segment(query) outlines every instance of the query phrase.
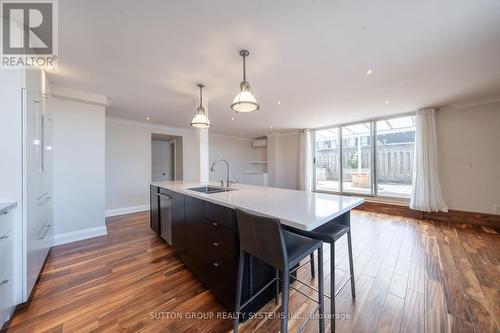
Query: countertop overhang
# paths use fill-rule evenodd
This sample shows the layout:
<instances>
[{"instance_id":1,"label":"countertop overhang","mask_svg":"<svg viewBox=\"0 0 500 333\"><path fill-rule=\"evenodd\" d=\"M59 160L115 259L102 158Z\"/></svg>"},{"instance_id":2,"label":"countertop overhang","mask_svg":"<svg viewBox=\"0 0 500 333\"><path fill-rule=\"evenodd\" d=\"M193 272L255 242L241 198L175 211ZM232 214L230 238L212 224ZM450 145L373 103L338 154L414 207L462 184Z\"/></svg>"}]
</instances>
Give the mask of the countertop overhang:
<instances>
[{"instance_id":1,"label":"countertop overhang","mask_svg":"<svg viewBox=\"0 0 500 333\"><path fill-rule=\"evenodd\" d=\"M151 185L186 195L231 208L237 208L253 214L280 219L281 223L301 230L310 231L364 203L364 199L361 198L313 192L309 193L302 191L278 188L240 184L236 184L232 186L233 191L205 194L188 189L207 185L218 187L216 183L207 183L183 181L166 181L164 182L152 182Z\"/></svg>"}]
</instances>

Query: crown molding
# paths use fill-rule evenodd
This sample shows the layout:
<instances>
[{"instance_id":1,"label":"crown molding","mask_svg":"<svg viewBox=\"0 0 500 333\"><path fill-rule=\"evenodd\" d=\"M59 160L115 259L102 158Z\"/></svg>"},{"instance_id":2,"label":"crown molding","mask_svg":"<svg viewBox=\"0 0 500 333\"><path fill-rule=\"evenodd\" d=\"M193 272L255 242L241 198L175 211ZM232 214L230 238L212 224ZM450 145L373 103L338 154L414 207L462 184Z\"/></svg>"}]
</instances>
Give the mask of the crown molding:
<instances>
[{"instance_id":1,"label":"crown molding","mask_svg":"<svg viewBox=\"0 0 500 333\"><path fill-rule=\"evenodd\" d=\"M70 100L102 106L108 106L108 100L106 96L84 91L51 84L51 92L52 96L56 98Z\"/></svg>"},{"instance_id":2,"label":"crown molding","mask_svg":"<svg viewBox=\"0 0 500 333\"><path fill-rule=\"evenodd\" d=\"M455 109L458 109L470 107L496 103L500 102L500 96L493 96L489 97L472 100L456 103L452 103L447 106Z\"/></svg>"},{"instance_id":3,"label":"crown molding","mask_svg":"<svg viewBox=\"0 0 500 333\"><path fill-rule=\"evenodd\" d=\"M106 116L106 121L123 124L132 125L138 126L151 129L155 129L167 131L173 131L180 132L188 134L195 134L196 130L191 127L188 128L156 124L149 122L130 120L128 119L109 116ZM244 137L212 132L209 129L209 136L224 137L244 141L251 141L252 139Z\"/></svg>"},{"instance_id":4,"label":"crown molding","mask_svg":"<svg viewBox=\"0 0 500 333\"><path fill-rule=\"evenodd\" d=\"M122 118L114 117L110 116L106 116L106 121L109 122L118 123L143 127L152 129L171 130L193 134L195 133L195 129L193 128L187 128L171 126L156 124L149 122L139 121Z\"/></svg>"},{"instance_id":5,"label":"crown molding","mask_svg":"<svg viewBox=\"0 0 500 333\"><path fill-rule=\"evenodd\" d=\"M300 134L300 130L294 129L293 130L289 130L278 132L276 132L265 134L266 137L281 137L285 136L298 135Z\"/></svg>"},{"instance_id":6,"label":"crown molding","mask_svg":"<svg viewBox=\"0 0 500 333\"><path fill-rule=\"evenodd\" d=\"M223 137L228 138L244 141L251 142L253 139L247 137L230 135L229 134L225 134L213 132L211 134L209 131L209 136Z\"/></svg>"}]
</instances>

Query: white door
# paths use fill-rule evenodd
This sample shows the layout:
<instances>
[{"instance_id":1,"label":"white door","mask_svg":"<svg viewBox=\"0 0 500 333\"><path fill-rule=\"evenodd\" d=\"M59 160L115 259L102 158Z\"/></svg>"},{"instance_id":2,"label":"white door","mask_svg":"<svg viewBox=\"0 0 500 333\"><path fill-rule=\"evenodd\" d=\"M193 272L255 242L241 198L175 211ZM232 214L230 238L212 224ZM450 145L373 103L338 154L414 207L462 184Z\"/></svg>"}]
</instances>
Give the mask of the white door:
<instances>
[{"instance_id":1,"label":"white door","mask_svg":"<svg viewBox=\"0 0 500 333\"><path fill-rule=\"evenodd\" d=\"M174 179L173 164L173 149L171 144L167 142L159 141L152 141L152 181L166 181Z\"/></svg>"}]
</instances>

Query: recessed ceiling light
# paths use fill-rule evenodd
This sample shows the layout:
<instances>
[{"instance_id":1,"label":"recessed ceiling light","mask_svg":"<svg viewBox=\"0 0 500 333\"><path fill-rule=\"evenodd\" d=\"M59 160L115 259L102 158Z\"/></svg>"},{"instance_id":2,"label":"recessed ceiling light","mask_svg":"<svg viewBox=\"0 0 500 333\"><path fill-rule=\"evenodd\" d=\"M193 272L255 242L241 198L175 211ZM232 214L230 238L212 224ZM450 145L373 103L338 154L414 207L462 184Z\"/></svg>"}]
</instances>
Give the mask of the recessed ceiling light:
<instances>
[{"instance_id":1,"label":"recessed ceiling light","mask_svg":"<svg viewBox=\"0 0 500 333\"><path fill-rule=\"evenodd\" d=\"M270 129L273 129L273 126L270 126Z\"/></svg>"},{"instance_id":2,"label":"recessed ceiling light","mask_svg":"<svg viewBox=\"0 0 500 333\"><path fill-rule=\"evenodd\" d=\"M373 71L372 69L368 69L366 73L366 75L370 75L374 72Z\"/></svg>"},{"instance_id":3,"label":"recessed ceiling light","mask_svg":"<svg viewBox=\"0 0 500 333\"><path fill-rule=\"evenodd\" d=\"M233 117L230 119L234 121L236 119Z\"/></svg>"},{"instance_id":4,"label":"recessed ceiling light","mask_svg":"<svg viewBox=\"0 0 500 333\"><path fill-rule=\"evenodd\" d=\"M150 120L150 118L148 117L146 117L146 120Z\"/></svg>"},{"instance_id":5,"label":"recessed ceiling light","mask_svg":"<svg viewBox=\"0 0 500 333\"><path fill-rule=\"evenodd\" d=\"M391 101L387 100L386 99L385 104L390 104L390 102Z\"/></svg>"},{"instance_id":6,"label":"recessed ceiling light","mask_svg":"<svg viewBox=\"0 0 500 333\"><path fill-rule=\"evenodd\" d=\"M279 105L282 103L279 101L276 103Z\"/></svg>"}]
</instances>

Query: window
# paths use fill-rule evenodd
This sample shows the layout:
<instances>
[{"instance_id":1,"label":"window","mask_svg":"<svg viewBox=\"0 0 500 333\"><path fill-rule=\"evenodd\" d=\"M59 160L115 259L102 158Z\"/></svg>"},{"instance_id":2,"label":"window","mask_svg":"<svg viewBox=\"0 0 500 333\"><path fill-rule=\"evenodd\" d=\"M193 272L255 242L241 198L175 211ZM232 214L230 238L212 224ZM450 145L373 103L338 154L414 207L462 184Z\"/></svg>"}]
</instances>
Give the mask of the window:
<instances>
[{"instance_id":1,"label":"window","mask_svg":"<svg viewBox=\"0 0 500 333\"><path fill-rule=\"evenodd\" d=\"M315 131L315 189L321 191L405 198L409 198L411 193L415 139L415 116L400 116L396 117L359 123Z\"/></svg>"},{"instance_id":2,"label":"window","mask_svg":"<svg viewBox=\"0 0 500 333\"><path fill-rule=\"evenodd\" d=\"M371 122L366 122L342 127L342 141L343 171L342 178L343 192L353 193L372 194L371 178Z\"/></svg>"},{"instance_id":3,"label":"window","mask_svg":"<svg viewBox=\"0 0 500 333\"><path fill-rule=\"evenodd\" d=\"M411 187L413 168L413 161L415 141L415 121L414 116L399 117L376 121L376 151L388 155L388 169L384 170L382 161L377 160L377 163L380 167L376 175L377 195L383 196L409 198L411 193ZM407 156L406 160L403 157L405 152Z\"/></svg>"},{"instance_id":4,"label":"window","mask_svg":"<svg viewBox=\"0 0 500 333\"><path fill-rule=\"evenodd\" d=\"M315 131L315 158L316 162L315 169L315 177L316 189L324 191L340 192L340 158L339 135L339 128L331 128L333 129L321 130Z\"/></svg>"}]
</instances>

